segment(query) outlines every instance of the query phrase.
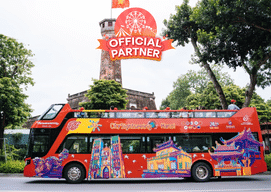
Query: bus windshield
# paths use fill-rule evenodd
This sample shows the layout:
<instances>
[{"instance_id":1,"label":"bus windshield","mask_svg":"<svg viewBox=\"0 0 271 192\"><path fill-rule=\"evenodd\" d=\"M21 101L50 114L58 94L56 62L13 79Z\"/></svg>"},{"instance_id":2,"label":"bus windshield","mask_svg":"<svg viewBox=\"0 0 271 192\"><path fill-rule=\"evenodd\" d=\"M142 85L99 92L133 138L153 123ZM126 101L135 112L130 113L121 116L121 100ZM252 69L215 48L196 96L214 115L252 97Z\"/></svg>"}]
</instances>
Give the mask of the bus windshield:
<instances>
[{"instance_id":1,"label":"bus windshield","mask_svg":"<svg viewBox=\"0 0 271 192\"><path fill-rule=\"evenodd\" d=\"M65 105L61 104L53 104L55 105L51 105L49 109L47 110L41 115L39 120L49 120L54 119L63 107Z\"/></svg>"}]
</instances>

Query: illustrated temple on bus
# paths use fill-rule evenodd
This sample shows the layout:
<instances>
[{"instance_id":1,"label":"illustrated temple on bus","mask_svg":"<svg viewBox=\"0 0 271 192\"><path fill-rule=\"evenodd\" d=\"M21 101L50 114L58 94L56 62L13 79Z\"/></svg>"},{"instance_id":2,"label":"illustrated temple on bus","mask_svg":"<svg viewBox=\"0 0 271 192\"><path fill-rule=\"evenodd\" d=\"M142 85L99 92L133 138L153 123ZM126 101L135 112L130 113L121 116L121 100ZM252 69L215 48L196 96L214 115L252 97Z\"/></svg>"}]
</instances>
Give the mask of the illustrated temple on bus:
<instances>
[{"instance_id":1,"label":"illustrated temple on bus","mask_svg":"<svg viewBox=\"0 0 271 192\"><path fill-rule=\"evenodd\" d=\"M191 167L192 161L191 155L190 155L181 149L181 147L177 147L173 142L171 139L165 143L159 144L152 151L156 152L156 156L151 158L147 158L147 167L148 169L143 171L143 173L142 177L145 178L169 177L178 177L189 176Z\"/></svg>"},{"instance_id":2,"label":"illustrated temple on bus","mask_svg":"<svg viewBox=\"0 0 271 192\"><path fill-rule=\"evenodd\" d=\"M219 163L215 166L215 176L220 176L222 172L236 172L236 176L247 175L251 175L251 167L253 163L254 163L256 159L260 159L260 151L258 150L260 146L264 146L260 142L256 140L252 134L250 129L246 129L233 138L228 140L224 140L221 137L222 146L216 141L216 147L213 153L209 152L212 158ZM242 168L243 173L240 172Z\"/></svg>"}]
</instances>

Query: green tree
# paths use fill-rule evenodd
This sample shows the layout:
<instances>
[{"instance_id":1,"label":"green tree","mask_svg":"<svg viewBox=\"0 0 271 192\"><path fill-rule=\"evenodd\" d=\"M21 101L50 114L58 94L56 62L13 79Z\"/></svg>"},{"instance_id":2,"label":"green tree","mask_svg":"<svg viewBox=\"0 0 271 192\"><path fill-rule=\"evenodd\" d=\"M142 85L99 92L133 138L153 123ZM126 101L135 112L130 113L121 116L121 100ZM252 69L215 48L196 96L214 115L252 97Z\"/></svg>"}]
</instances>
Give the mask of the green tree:
<instances>
[{"instance_id":1,"label":"green tree","mask_svg":"<svg viewBox=\"0 0 271 192\"><path fill-rule=\"evenodd\" d=\"M27 95L23 94L23 88L27 89L28 85L34 85L34 81L31 77L31 69L34 65L30 59L30 57L33 57L31 50L26 49L23 44L18 42L14 39L0 34L0 111L1 115L0 130L0 138L3 138L4 128L8 126L13 127L22 125L27 119L30 115L31 110L29 105L25 103ZM2 148L3 140L0 140L0 148Z\"/></svg>"},{"instance_id":2,"label":"green tree","mask_svg":"<svg viewBox=\"0 0 271 192\"><path fill-rule=\"evenodd\" d=\"M187 102L186 98L193 93L201 93L206 89L209 82L211 81L209 77L207 72L203 69L202 69L198 71L189 70L186 74L182 75L178 78L176 82L173 83L173 91L169 94L165 100L163 100L160 109L166 109L164 108L169 107L172 109L179 109L184 107L187 106ZM221 66L214 66L216 65L212 66L213 70L214 73L218 81L223 87L228 85L232 85L233 81L228 73L225 72L221 72L222 68Z\"/></svg>"},{"instance_id":3,"label":"green tree","mask_svg":"<svg viewBox=\"0 0 271 192\"><path fill-rule=\"evenodd\" d=\"M221 109L221 104L220 106L219 98L214 88L213 83L209 82L204 90L200 93L191 94L187 99L188 108L193 109L194 109L199 106L203 106L207 109ZM232 84L233 85L228 85L223 87L223 88L227 102L230 103L231 100L234 99L236 100L236 105L241 106L244 101L245 89L243 89L236 85Z\"/></svg>"},{"instance_id":4,"label":"green tree","mask_svg":"<svg viewBox=\"0 0 271 192\"><path fill-rule=\"evenodd\" d=\"M188 4L188 0L184 0L183 4L180 6L176 6L176 12L178 12L174 15L170 15L170 19L168 20L164 20L164 24L167 28L163 30L163 35L177 42L177 46L181 45L184 46L189 43L191 42L193 46L195 51L195 55L198 57L201 57L201 53L200 48L202 46L198 41L198 30L200 30L203 26L199 25L194 21L191 19L192 13L193 15L193 10ZM221 86L218 81L208 61L204 60L200 63L200 66L204 68L208 74L211 80L220 99L221 105L225 110L227 108L227 104L226 99Z\"/></svg>"},{"instance_id":5,"label":"green tree","mask_svg":"<svg viewBox=\"0 0 271 192\"><path fill-rule=\"evenodd\" d=\"M179 77L176 82L173 83L173 91L171 92L170 93L164 101L163 99L160 109L166 109L164 108L169 107L172 109L178 109L184 107L186 103L186 97L190 95L191 94L189 82L188 78L184 75L180 77Z\"/></svg>"},{"instance_id":6,"label":"green tree","mask_svg":"<svg viewBox=\"0 0 271 192\"><path fill-rule=\"evenodd\" d=\"M192 94L187 97L187 107L190 109L194 109L199 106L205 106L206 109L220 109L221 107L219 100L219 98L217 95L212 83L210 82L209 82L207 87L204 89L202 93L196 93ZM255 107L257 110L259 120L261 123L265 122L269 122L271 121L271 117L270 106L268 106L268 102L265 103L264 99L260 97L257 93L254 92L252 97L251 102L249 107ZM236 100L236 105L240 107L244 103L245 99L245 93L247 88L242 88L236 85L232 84L233 85L228 85L223 87L223 88L227 102L230 103L231 98Z\"/></svg>"},{"instance_id":7,"label":"green tree","mask_svg":"<svg viewBox=\"0 0 271 192\"><path fill-rule=\"evenodd\" d=\"M256 86L264 88L271 84L271 27L271 0L251 0L247 1L231 0L202 0L193 11L193 12L190 18L199 26L201 26L197 31L198 42L200 43L200 54L197 61L198 63L207 62L212 62L224 64L235 69L240 66L246 71L250 78L249 84L246 91L243 107L249 106Z\"/></svg>"},{"instance_id":8,"label":"green tree","mask_svg":"<svg viewBox=\"0 0 271 192\"><path fill-rule=\"evenodd\" d=\"M108 109L112 106L116 107L119 109L125 109L126 105L128 102L127 97L126 90L121 87L121 84L113 80L104 80L106 79L97 80L93 79L93 85L90 85L90 88L85 96L91 101L87 102L83 102L79 105L83 107L86 109Z\"/></svg>"}]
</instances>

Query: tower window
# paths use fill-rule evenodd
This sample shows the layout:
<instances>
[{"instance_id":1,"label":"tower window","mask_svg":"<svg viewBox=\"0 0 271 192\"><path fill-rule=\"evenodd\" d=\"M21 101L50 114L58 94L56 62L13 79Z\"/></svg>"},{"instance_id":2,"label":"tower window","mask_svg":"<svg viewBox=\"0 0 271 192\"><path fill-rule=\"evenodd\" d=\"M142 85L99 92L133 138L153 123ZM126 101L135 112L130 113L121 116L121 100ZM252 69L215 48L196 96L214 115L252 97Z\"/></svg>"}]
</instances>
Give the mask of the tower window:
<instances>
[{"instance_id":1,"label":"tower window","mask_svg":"<svg viewBox=\"0 0 271 192\"><path fill-rule=\"evenodd\" d=\"M108 22L108 26L112 26L112 22Z\"/></svg>"}]
</instances>

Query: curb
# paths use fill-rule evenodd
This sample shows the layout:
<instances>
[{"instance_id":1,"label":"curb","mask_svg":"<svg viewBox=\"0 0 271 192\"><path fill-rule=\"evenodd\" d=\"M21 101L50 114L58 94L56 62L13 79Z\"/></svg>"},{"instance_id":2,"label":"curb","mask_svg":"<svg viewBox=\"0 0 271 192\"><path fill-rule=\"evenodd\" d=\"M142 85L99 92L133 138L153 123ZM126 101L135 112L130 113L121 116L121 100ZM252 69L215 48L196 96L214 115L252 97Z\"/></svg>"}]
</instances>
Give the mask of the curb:
<instances>
[{"instance_id":1,"label":"curb","mask_svg":"<svg viewBox=\"0 0 271 192\"><path fill-rule=\"evenodd\" d=\"M0 173L0 177L24 177L23 173Z\"/></svg>"},{"instance_id":2,"label":"curb","mask_svg":"<svg viewBox=\"0 0 271 192\"><path fill-rule=\"evenodd\" d=\"M271 175L271 171L267 171L265 172L258 174L260 175Z\"/></svg>"}]
</instances>

